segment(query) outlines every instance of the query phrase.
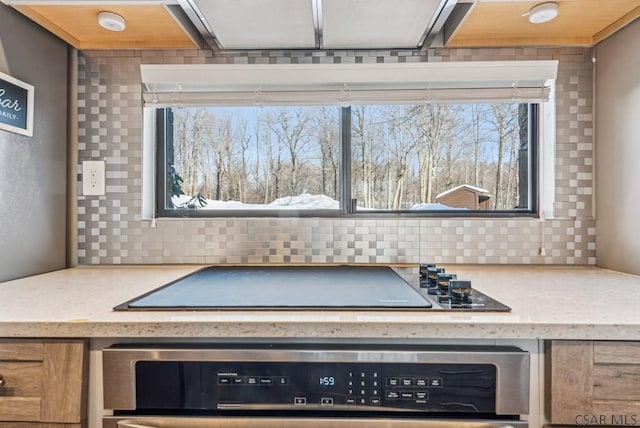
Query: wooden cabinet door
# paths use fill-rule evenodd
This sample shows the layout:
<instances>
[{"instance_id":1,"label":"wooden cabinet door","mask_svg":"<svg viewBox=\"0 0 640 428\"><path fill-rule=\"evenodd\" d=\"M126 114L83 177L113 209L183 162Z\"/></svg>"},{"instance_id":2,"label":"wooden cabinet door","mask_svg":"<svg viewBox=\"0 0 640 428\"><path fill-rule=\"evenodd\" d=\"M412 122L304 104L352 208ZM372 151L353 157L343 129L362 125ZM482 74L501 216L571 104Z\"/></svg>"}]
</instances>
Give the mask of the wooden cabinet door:
<instances>
[{"instance_id":1,"label":"wooden cabinet door","mask_svg":"<svg viewBox=\"0 0 640 428\"><path fill-rule=\"evenodd\" d=\"M45 342L44 351L44 367L43 390L40 422L77 423L86 418L87 407L88 365L88 347L86 341L78 340L63 341L58 340Z\"/></svg>"},{"instance_id":2,"label":"wooden cabinet door","mask_svg":"<svg viewBox=\"0 0 640 428\"><path fill-rule=\"evenodd\" d=\"M0 428L10 423L18 427L20 422L32 422L77 424L86 419L87 384L88 378L88 348L86 340L40 340L0 339L0 375L4 379L0 390Z\"/></svg>"},{"instance_id":3,"label":"wooden cabinet door","mask_svg":"<svg viewBox=\"0 0 640 428\"><path fill-rule=\"evenodd\" d=\"M640 342L552 341L547 348L547 416L552 423L574 425L608 425L631 426L640 425Z\"/></svg>"}]
</instances>

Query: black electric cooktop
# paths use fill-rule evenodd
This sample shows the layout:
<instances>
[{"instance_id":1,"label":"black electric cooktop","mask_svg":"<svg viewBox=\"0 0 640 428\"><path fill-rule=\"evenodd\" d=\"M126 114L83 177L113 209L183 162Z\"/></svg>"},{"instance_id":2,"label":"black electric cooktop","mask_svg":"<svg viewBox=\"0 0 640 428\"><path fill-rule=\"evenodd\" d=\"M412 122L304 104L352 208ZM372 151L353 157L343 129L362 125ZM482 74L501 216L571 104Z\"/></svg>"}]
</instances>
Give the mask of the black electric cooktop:
<instances>
[{"instance_id":1,"label":"black electric cooktop","mask_svg":"<svg viewBox=\"0 0 640 428\"><path fill-rule=\"evenodd\" d=\"M373 266L279 266L258 267L245 266L213 266L202 269L117 306L113 310L136 310L141 311L164 310L247 310L255 309L292 310L298 309L311 310L449 310L498 311L510 311L508 307L475 290L472 299L465 306L445 304L427 293L425 289L415 288L389 267Z\"/></svg>"}]
</instances>

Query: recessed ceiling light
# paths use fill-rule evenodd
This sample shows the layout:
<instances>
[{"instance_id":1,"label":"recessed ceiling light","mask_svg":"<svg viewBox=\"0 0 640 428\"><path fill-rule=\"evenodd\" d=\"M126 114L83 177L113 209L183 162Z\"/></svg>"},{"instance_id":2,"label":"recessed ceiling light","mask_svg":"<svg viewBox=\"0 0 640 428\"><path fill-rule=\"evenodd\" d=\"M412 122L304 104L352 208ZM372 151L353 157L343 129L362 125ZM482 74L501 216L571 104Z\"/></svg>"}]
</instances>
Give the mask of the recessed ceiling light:
<instances>
[{"instance_id":1,"label":"recessed ceiling light","mask_svg":"<svg viewBox=\"0 0 640 428\"><path fill-rule=\"evenodd\" d=\"M558 4L553 2L549 2L547 3L543 3L535 6L522 16L528 16L529 22L536 24L544 23L553 20L558 14Z\"/></svg>"},{"instance_id":2,"label":"recessed ceiling light","mask_svg":"<svg viewBox=\"0 0 640 428\"><path fill-rule=\"evenodd\" d=\"M121 16L113 12L103 11L98 14L98 21L99 25L107 30L117 32L124 31L126 27L125 23L125 19Z\"/></svg>"}]
</instances>

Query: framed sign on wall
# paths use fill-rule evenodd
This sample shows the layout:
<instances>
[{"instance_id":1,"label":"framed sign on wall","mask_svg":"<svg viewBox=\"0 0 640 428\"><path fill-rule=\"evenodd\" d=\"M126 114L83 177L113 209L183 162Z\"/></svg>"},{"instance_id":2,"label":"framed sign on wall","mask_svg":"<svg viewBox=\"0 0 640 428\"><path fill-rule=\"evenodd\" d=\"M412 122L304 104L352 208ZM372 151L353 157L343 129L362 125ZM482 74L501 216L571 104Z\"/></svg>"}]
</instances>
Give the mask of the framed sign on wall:
<instances>
[{"instance_id":1,"label":"framed sign on wall","mask_svg":"<svg viewBox=\"0 0 640 428\"><path fill-rule=\"evenodd\" d=\"M0 130L4 130L27 136L33 136L34 87L10 76L0 72Z\"/></svg>"}]
</instances>

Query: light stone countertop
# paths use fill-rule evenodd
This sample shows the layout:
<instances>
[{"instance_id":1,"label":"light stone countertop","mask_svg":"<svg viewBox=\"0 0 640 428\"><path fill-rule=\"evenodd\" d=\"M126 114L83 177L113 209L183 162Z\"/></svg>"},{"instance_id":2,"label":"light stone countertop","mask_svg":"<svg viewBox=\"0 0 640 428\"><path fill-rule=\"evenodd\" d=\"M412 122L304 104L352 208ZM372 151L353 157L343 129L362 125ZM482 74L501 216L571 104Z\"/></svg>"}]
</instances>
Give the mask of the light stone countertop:
<instances>
[{"instance_id":1,"label":"light stone countertop","mask_svg":"<svg viewBox=\"0 0 640 428\"><path fill-rule=\"evenodd\" d=\"M0 337L188 338L371 338L430 339L450 338L471 339L535 339L640 340L640 277L592 267L535 266L448 265L446 270L457 273L459 278L471 279L474 287L511 307L511 313L471 313L396 311L190 311L113 312L112 307L203 267L192 265L159 265L155 266L87 266L63 270L7 282L0 284Z\"/></svg>"}]
</instances>

